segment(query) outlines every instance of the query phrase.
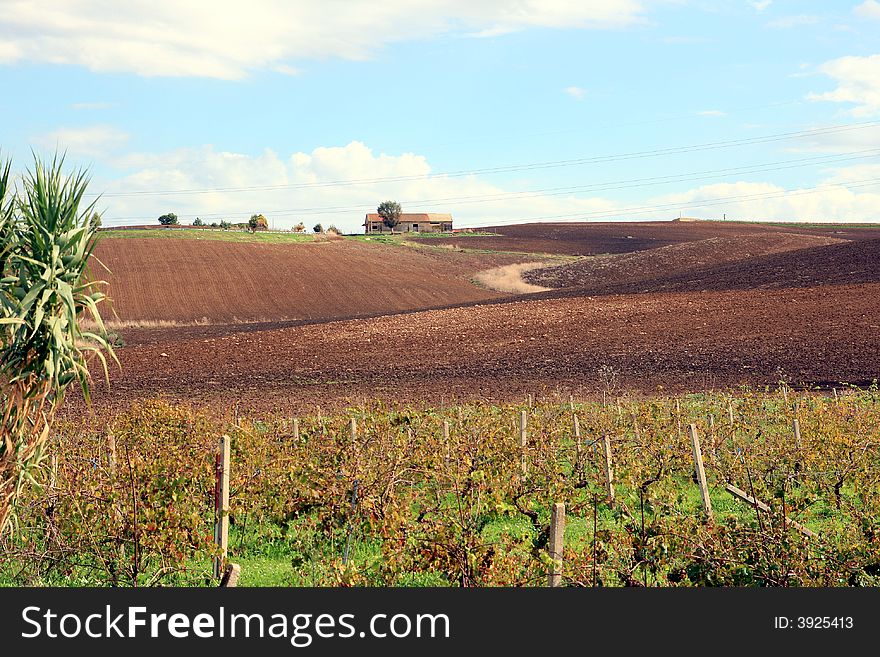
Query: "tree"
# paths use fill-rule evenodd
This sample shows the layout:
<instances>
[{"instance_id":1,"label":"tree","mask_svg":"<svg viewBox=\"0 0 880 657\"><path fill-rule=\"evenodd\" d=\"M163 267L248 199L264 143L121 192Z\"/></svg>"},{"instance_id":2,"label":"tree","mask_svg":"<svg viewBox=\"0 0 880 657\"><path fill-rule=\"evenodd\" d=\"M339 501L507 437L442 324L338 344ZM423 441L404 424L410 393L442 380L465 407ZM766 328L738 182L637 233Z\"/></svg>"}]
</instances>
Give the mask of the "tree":
<instances>
[{"instance_id":1,"label":"tree","mask_svg":"<svg viewBox=\"0 0 880 657\"><path fill-rule=\"evenodd\" d=\"M202 227L200 226L205 226L205 222L198 217L193 221L193 226Z\"/></svg>"},{"instance_id":2,"label":"tree","mask_svg":"<svg viewBox=\"0 0 880 657\"><path fill-rule=\"evenodd\" d=\"M253 214L250 218L248 222L248 226L251 231L255 233L258 230L268 230L268 222L266 218L261 214Z\"/></svg>"},{"instance_id":3,"label":"tree","mask_svg":"<svg viewBox=\"0 0 880 657\"><path fill-rule=\"evenodd\" d=\"M221 220L220 223L220 228L224 230L228 230L232 225L229 221L225 220Z\"/></svg>"},{"instance_id":4,"label":"tree","mask_svg":"<svg viewBox=\"0 0 880 657\"><path fill-rule=\"evenodd\" d=\"M338 235L340 233L336 226L332 224L325 230L329 233L334 233Z\"/></svg>"},{"instance_id":5,"label":"tree","mask_svg":"<svg viewBox=\"0 0 880 657\"><path fill-rule=\"evenodd\" d=\"M210 225L211 228L217 228L219 227L217 223L218 222L212 222Z\"/></svg>"},{"instance_id":6,"label":"tree","mask_svg":"<svg viewBox=\"0 0 880 657\"><path fill-rule=\"evenodd\" d=\"M102 218L100 214L96 212L93 213L89 223L90 230L95 230L99 229L102 225Z\"/></svg>"},{"instance_id":7,"label":"tree","mask_svg":"<svg viewBox=\"0 0 880 657\"><path fill-rule=\"evenodd\" d=\"M321 233L323 232L323 228L322 224L318 223L313 227L313 231L316 233Z\"/></svg>"},{"instance_id":8,"label":"tree","mask_svg":"<svg viewBox=\"0 0 880 657\"><path fill-rule=\"evenodd\" d=\"M389 200L381 203L377 208L377 212L382 219L384 225L390 229L393 235L394 229L400 222L401 207L398 202Z\"/></svg>"},{"instance_id":9,"label":"tree","mask_svg":"<svg viewBox=\"0 0 880 657\"><path fill-rule=\"evenodd\" d=\"M161 224L166 226L171 225L179 225L178 216L174 213L168 213L159 217L158 220Z\"/></svg>"},{"instance_id":10,"label":"tree","mask_svg":"<svg viewBox=\"0 0 880 657\"><path fill-rule=\"evenodd\" d=\"M54 417L68 385L77 382L88 402L90 377L87 355L94 354L106 366L105 353L115 360L97 306L106 296L95 289L104 283L85 274L96 243L96 228L92 226L94 202L83 210L79 207L88 183L86 172L78 171L69 176L63 175L63 158L56 157L49 165L35 157L34 169L24 175L19 193L9 187L10 161L0 166L0 415L4 419L0 425L0 534L8 524L12 509L23 488L38 476L36 471L47 455ZM82 327L87 314L98 328L93 332Z\"/></svg>"},{"instance_id":11,"label":"tree","mask_svg":"<svg viewBox=\"0 0 880 657\"><path fill-rule=\"evenodd\" d=\"M300 222L293 227L293 231L297 233L301 233L305 231L305 226L303 222Z\"/></svg>"}]
</instances>

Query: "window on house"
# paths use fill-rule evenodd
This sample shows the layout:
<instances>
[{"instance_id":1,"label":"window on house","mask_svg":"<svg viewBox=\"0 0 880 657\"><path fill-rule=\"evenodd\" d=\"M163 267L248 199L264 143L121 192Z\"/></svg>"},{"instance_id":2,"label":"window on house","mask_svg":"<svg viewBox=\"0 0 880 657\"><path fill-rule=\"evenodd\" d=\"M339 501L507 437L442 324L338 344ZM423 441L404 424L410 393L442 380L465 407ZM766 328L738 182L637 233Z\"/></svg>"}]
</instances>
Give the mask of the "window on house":
<instances>
[{"instance_id":1,"label":"window on house","mask_svg":"<svg viewBox=\"0 0 880 657\"><path fill-rule=\"evenodd\" d=\"M419 232L419 224L415 223L412 226L412 230L415 232Z\"/></svg>"}]
</instances>

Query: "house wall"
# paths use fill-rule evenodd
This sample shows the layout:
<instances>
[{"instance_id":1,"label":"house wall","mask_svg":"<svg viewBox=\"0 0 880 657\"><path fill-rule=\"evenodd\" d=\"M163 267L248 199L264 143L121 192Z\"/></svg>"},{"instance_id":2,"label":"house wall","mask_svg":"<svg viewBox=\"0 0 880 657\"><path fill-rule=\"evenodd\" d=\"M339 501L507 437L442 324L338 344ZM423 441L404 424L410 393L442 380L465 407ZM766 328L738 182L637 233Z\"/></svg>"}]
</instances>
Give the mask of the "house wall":
<instances>
[{"instance_id":1,"label":"house wall","mask_svg":"<svg viewBox=\"0 0 880 657\"><path fill-rule=\"evenodd\" d=\"M415 232L413 228L414 224L418 224L419 228L418 232L425 233L430 233L445 232L452 232L452 222L445 223L420 221L421 222L400 222L394 229L394 233ZM370 228L366 233L389 233L392 231L381 222L371 222Z\"/></svg>"}]
</instances>

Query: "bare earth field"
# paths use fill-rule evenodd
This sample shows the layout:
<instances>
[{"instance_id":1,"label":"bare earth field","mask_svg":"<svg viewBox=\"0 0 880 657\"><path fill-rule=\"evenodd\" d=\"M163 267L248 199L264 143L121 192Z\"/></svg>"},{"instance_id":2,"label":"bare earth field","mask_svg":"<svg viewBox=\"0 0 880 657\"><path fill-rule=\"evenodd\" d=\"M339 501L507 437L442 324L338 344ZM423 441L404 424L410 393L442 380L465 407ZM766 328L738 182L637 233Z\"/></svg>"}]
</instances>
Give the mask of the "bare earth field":
<instances>
[{"instance_id":1,"label":"bare earth field","mask_svg":"<svg viewBox=\"0 0 880 657\"><path fill-rule=\"evenodd\" d=\"M559 268L528 271L528 278L564 288L525 296L504 295L474 286L469 280L477 270L533 261L535 257L476 253L356 243L282 245L281 250L238 251L242 245L211 244L231 251L208 251L198 264L178 263L166 252L165 270L115 293L122 317L150 317L156 308L177 319L216 318L210 325L124 329L126 345L118 350L123 369L111 371L110 389L97 380L93 399L102 408L157 395L200 403L240 404L251 410L331 408L366 399L435 404L476 398L499 401L559 392L583 395L655 393L659 387L677 392L749 385L774 385L782 378L794 385L868 384L880 374L880 242L870 230L826 226L818 234L734 224L709 237L705 226L696 226L701 239L625 255L582 259ZM258 257L266 271L265 283L251 282L253 299L240 287L229 300L218 283L196 311L181 301L163 305L162 296L181 275L198 291L197 281L254 267ZM140 240L136 253L104 253L102 259L132 260L128 267L148 269L147 254L157 253L149 240ZM273 289L279 279L289 283L299 276L311 282L295 291ZM265 323L220 323L219 318L266 317ZM384 279L389 271L403 271L397 285ZM387 285L363 284L364 272ZM657 224L654 235L664 235L670 224ZM312 323L290 322L290 317L313 317ZM154 245L168 250L170 239ZM696 225L682 222L675 231ZM592 224L577 230L589 234Z\"/></svg>"},{"instance_id":2,"label":"bare earth field","mask_svg":"<svg viewBox=\"0 0 880 657\"><path fill-rule=\"evenodd\" d=\"M765 291L742 291L529 300L225 335L218 327L200 337L127 347L120 354L124 370L112 372L109 393L100 385L94 396L100 405L161 393L180 400L240 402L250 409L293 408L316 405L328 407L354 400L377 397L432 403L464 398L505 399L555 391L557 387L595 396L610 382L600 372L616 371L616 389L651 392L659 386L678 391L750 384L775 384L782 377L793 383L835 384L839 381L866 382L877 376L880 359L880 284Z\"/></svg>"},{"instance_id":3,"label":"bare earth field","mask_svg":"<svg viewBox=\"0 0 880 657\"><path fill-rule=\"evenodd\" d=\"M493 227L484 230L499 234L495 236L468 236L464 234L448 238L429 238L431 243L447 243L466 248L576 255L591 255L625 253L719 237L734 237L747 234L793 233L841 239L863 239L880 238L880 226L812 225L787 224L783 225L709 221L688 222L660 222L544 223Z\"/></svg>"},{"instance_id":4,"label":"bare earth field","mask_svg":"<svg viewBox=\"0 0 880 657\"><path fill-rule=\"evenodd\" d=\"M95 253L111 273L94 266L95 276L108 281L113 310L106 318L123 326L157 326L282 321L310 321L393 313L497 298L502 294L473 285L469 279L480 269L522 261L521 257L506 255L476 255L460 251L381 245L349 240L280 244L147 237L101 240Z\"/></svg>"}]
</instances>

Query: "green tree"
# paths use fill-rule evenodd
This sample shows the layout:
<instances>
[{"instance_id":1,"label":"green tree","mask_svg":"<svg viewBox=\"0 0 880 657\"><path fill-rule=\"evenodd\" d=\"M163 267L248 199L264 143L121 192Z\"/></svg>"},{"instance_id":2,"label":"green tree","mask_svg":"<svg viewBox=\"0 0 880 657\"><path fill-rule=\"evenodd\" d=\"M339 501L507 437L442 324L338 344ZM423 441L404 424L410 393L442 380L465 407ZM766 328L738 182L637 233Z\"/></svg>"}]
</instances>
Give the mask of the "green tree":
<instances>
[{"instance_id":1,"label":"green tree","mask_svg":"<svg viewBox=\"0 0 880 657\"><path fill-rule=\"evenodd\" d=\"M90 220L89 225L91 230L96 230L102 226L102 218L100 214L94 211Z\"/></svg>"},{"instance_id":2,"label":"green tree","mask_svg":"<svg viewBox=\"0 0 880 657\"><path fill-rule=\"evenodd\" d=\"M193 226L202 227L200 226L205 226L205 222L198 217L193 221Z\"/></svg>"},{"instance_id":3,"label":"green tree","mask_svg":"<svg viewBox=\"0 0 880 657\"><path fill-rule=\"evenodd\" d=\"M318 223L313 228L314 233L321 233L323 232L323 228L322 224Z\"/></svg>"},{"instance_id":4,"label":"green tree","mask_svg":"<svg viewBox=\"0 0 880 657\"><path fill-rule=\"evenodd\" d=\"M221 220L220 223L220 228L224 230L228 230L232 226L231 222L230 222L226 220Z\"/></svg>"},{"instance_id":5,"label":"green tree","mask_svg":"<svg viewBox=\"0 0 880 657\"><path fill-rule=\"evenodd\" d=\"M168 213L159 217L158 220L162 225L179 225L178 216L174 213Z\"/></svg>"},{"instance_id":6,"label":"green tree","mask_svg":"<svg viewBox=\"0 0 880 657\"><path fill-rule=\"evenodd\" d=\"M88 401L90 376L86 358L90 353L98 357L106 369L105 352L115 360L97 306L106 296L95 289L103 283L85 275L96 241L96 228L92 224L95 203L80 209L89 179L83 170L66 177L63 173L63 159L56 156L48 166L36 158L33 171L25 173L20 192L13 195L9 186L10 161L0 166L0 405L0 534L7 525L16 499L26 484L35 481L35 470L44 459L55 413L69 384L77 382ZM85 331L81 323L88 312L97 327L97 332Z\"/></svg>"},{"instance_id":7,"label":"green tree","mask_svg":"<svg viewBox=\"0 0 880 657\"><path fill-rule=\"evenodd\" d=\"M255 233L258 230L268 230L268 221L264 215L260 214L255 214L250 217L248 222L248 226L251 231Z\"/></svg>"},{"instance_id":8,"label":"green tree","mask_svg":"<svg viewBox=\"0 0 880 657\"><path fill-rule=\"evenodd\" d=\"M384 201L377 207L377 212L382 219L384 225L390 229L393 235L394 229L400 223L401 207L399 203L395 201L387 200L389 201Z\"/></svg>"},{"instance_id":9,"label":"green tree","mask_svg":"<svg viewBox=\"0 0 880 657\"><path fill-rule=\"evenodd\" d=\"M301 233L305 231L305 226L303 222L299 222L293 227L293 231L297 233Z\"/></svg>"}]
</instances>

